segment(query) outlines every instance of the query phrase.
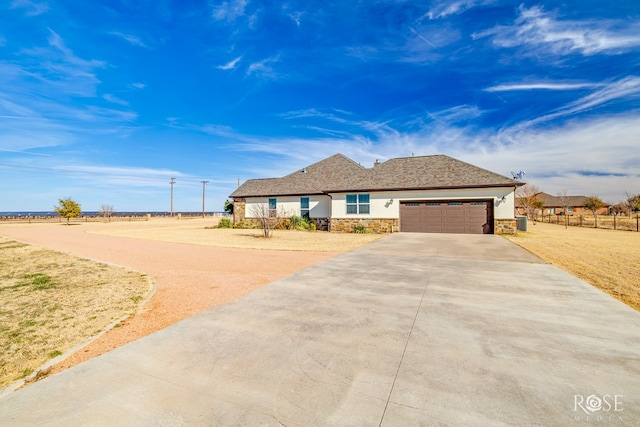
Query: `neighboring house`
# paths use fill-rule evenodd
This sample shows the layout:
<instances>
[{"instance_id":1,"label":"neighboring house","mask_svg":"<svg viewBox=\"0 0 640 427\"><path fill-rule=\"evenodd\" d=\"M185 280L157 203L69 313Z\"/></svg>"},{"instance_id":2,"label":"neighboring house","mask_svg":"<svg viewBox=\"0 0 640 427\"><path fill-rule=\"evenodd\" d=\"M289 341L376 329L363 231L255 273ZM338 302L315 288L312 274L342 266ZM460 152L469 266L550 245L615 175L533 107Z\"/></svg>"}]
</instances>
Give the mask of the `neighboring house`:
<instances>
[{"instance_id":1,"label":"neighboring house","mask_svg":"<svg viewBox=\"0 0 640 427\"><path fill-rule=\"evenodd\" d=\"M514 180L444 155L420 156L390 159L384 162L376 162L372 168L366 168L339 153L281 178L249 179L230 195L234 200L234 223L257 216L266 209L272 216L308 216L320 230L351 232L359 224L374 232L418 232L508 234L516 233L516 222L514 214L515 188L524 184Z\"/></svg>"},{"instance_id":2,"label":"neighboring house","mask_svg":"<svg viewBox=\"0 0 640 427\"><path fill-rule=\"evenodd\" d=\"M536 194L537 198L542 201L543 207L541 211L543 215L548 215L552 214L561 215L593 215L592 211L584 207L587 198L589 197L583 196L555 196L542 192ZM607 205L597 211L597 215L608 215L611 206ZM520 198L516 198L517 213L521 215L525 215L524 208L522 208L519 202Z\"/></svg>"}]
</instances>

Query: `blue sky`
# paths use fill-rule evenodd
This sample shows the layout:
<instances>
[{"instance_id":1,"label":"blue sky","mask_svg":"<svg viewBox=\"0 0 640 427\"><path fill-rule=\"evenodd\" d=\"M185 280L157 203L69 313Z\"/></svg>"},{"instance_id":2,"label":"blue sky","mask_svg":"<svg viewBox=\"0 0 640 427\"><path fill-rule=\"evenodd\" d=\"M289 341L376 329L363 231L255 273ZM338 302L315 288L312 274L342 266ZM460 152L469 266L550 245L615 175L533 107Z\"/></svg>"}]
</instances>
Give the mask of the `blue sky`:
<instances>
[{"instance_id":1,"label":"blue sky","mask_svg":"<svg viewBox=\"0 0 640 427\"><path fill-rule=\"evenodd\" d=\"M175 177L174 210L200 211L202 200L202 180L206 180L206 210L219 210L240 179L280 176L339 152L368 167L377 159L415 155L446 154L505 175L524 169L526 181L551 194L597 195L612 203L640 191L640 3L633 1L516 2L483 0L309 1L199 0L6 0L0 8L0 211L50 210L60 197L73 197L86 210L98 210L101 204L112 204L117 211L169 211L170 177Z\"/></svg>"}]
</instances>

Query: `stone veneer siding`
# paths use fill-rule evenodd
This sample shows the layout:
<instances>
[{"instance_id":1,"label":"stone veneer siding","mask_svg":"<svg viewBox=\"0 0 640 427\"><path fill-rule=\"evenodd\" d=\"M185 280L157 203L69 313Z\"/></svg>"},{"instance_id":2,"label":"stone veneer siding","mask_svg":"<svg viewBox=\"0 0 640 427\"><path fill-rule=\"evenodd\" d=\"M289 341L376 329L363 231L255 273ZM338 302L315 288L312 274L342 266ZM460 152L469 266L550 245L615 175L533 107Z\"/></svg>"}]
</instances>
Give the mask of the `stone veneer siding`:
<instances>
[{"instance_id":1,"label":"stone veneer siding","mask_svg":"<svg viewBox=\"0 0 640 427\"><path fill-rule=\"evenodd\" d=\"M330 222L330 218L310 218L311 222L316 225L316 230L321 231L329 231Z\"/></svg>"},{"instance_id":2,"label":"stone veneer siding","mask_svg":"<svg viewBox=\"0 0 640 427\"><path fill-rule=\"evenodd\" d=\"M242 198L235 198L233 206L233 224L235 225L244 220L246 215L246 199Z\"/></svg>"},{"instance_id":3,"label":"stone veneer siding","mask_svg":"<svg viewBox=\"0 0 640 427\"><path fill-rule=\"evenodd\" d=\"M494 219L494 234L499 235L515 235L517 232L517 219Z\"/></svg>"},{"instance_id":4,"label":"stone veneer siding","mask_svg":"<svg viewBox=\"0 0 640 427\"><path fill-rule=\"evenodd\" d=\"M341 218L332 218L330 224L330 232L354 232L354 227L359 224L364 225L367 232L382 233L390 233L399 231L399 219L379 218L351 218L347 219Z\"/></svg>"}]
</instances>

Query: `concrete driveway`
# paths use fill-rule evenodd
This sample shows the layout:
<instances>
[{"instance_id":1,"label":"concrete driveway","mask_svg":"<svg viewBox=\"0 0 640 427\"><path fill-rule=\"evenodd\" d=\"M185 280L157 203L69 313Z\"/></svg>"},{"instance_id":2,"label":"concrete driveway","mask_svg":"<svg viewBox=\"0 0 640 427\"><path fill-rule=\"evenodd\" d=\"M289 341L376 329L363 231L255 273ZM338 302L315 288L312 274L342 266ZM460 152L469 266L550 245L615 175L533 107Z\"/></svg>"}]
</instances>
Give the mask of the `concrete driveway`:
<instances>
[{"instance_id":1,"label":"concrete driveway","mask_svg":"<svg viewBox=\"0 0 640 427\"><path fill-rule=\"evenodd\" d=\"M390 236L277 281L233 303L209 310L140 340L0 398L0 422L1 426L50 425L169 425L405 426L410 425L565 425L569 424L640 425L640 314L576 278L540 260L501 237L402 233Z\"/></svg>"}]
</instances>

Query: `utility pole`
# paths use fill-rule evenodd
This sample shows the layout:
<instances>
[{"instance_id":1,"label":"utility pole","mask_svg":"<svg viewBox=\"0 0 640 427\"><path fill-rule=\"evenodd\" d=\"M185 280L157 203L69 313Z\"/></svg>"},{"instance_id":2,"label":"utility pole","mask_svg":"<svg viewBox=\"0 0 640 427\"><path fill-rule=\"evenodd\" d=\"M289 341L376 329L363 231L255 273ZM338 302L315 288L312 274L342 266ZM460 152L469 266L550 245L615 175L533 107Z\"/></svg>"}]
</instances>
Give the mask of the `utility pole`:
<instances>
[{"instance_id":1,"label":"utility pole","mask_svg":"<svg viewBox=\"0 0 640 427\"><path fill-rule=\"evenodd\" d=\"M201 181L203 185L202 202L202 216L204 219L205 215L205 189L206 185L209 181L208 181L205 180Z\"/></svg>"},{"instance_id":2,"label":"utility pole","mask_svg":"<svg viewBox=\"0 0 640 427\"><path fill-rule=\"evenodd\" d=\"M170 197L170 216L173 217L173 187L175 183L175 177L171 177L170 184L171 188Z\"/></svg>"}]
</instances>

